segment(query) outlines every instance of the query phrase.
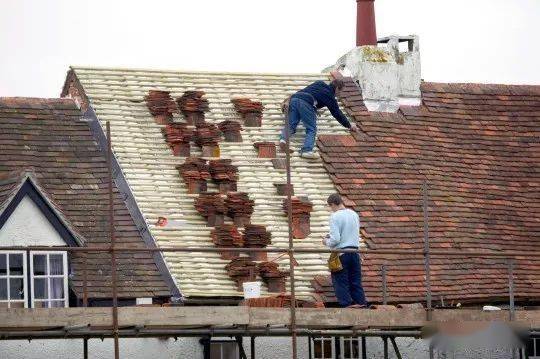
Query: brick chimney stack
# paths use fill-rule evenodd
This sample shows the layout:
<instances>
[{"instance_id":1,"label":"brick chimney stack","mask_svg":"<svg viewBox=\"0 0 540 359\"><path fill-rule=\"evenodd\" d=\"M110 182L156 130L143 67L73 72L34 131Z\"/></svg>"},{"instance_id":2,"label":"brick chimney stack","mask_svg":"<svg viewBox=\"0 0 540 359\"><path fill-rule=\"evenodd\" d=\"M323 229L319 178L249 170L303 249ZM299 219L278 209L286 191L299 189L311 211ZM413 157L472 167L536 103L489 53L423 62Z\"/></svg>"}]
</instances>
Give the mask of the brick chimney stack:
<instances>
[{"instance_id":1,"label":"brick chimney stack","mask_svg":"<svg viewBox=\"0 0 540 359\"><path fill-rule=\"evenodd\" d=\"M375 19L374 0L356 0L357 4L357 19L356 42L356 46L373 45L377 45L376 24Z\"/></svg>"}]
</instances>

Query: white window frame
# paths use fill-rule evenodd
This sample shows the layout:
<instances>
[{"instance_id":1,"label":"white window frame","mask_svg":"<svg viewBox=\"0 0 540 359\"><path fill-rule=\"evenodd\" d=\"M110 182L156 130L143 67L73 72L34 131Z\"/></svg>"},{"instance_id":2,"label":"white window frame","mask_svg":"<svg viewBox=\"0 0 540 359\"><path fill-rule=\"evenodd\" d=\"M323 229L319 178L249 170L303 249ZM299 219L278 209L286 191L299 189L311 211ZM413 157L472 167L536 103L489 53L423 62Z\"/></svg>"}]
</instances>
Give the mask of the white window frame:
<instances>
[{"instance_id":1,"label":"white window frame","mask_svg":"<svg viewBox=\"0 0 540 359\"><path fill-rule=\"evenodd\" d=\"M0 275L0 279L6 279L7 285L7 300L0 300L1 303L8 303L8 308L11 308L11 303L19 303L24 301L24 308L28 308L28 298L27 267L27 257L25 251L8 251L0 250L0 254L6 255L6 275ZM21 254L23 258L23 275L22 273L23 280L24 298L15 300L10 299L10 285L9 278L20 278L22 275L10 275L9 270L9 254Z\"/></svg>"},{"instance_id":2,"label":"white window frame","mask_svg":"<svg viewBox=\"0 0 540 359\"><path fill-rule=\"evenodd\" d=\"M35 308L34 302L47 302L47 308L52 308L49 306L51 302L60 302L61 300L51 298L51 287L50 282L51 278L62 278L64 281L64 299L63 297L64 307L69 307L68 279L68 270L67 251L30 251L29 261L30 259L30 281L32 290L31 291L31 307ZM35 291L34 278L46 278L47 280L48 299L35 299L34 292ZM63 275L50 275L50 262L49 258L51 254L54 255L62 255L63 263ZM46 268L47 274L34 276L34 269L33 262L34 255L46 255Z\"/></svg>"}]
</instances>

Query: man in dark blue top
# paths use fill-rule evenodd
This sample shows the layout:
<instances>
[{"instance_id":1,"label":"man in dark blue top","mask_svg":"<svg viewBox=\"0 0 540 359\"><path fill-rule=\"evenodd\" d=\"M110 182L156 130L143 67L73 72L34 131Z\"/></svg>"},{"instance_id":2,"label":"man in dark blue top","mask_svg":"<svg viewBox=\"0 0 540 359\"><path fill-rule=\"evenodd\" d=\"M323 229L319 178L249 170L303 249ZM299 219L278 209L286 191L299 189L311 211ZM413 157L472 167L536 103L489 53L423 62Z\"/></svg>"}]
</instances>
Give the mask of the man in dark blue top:
<instances>
[{"instance_id":1,"label":"man in dark blue top","mask_svg":"<svg viewBox=\"0 0 540 359\"><path fill-rule=\"evenodd\" d=\"M318 158L318 156L313 150L315 144L317 128L316 125L317 114L316 110L326 106L332 115L339 123L353 132L357 131L356 124L351 124L339 108L336 97L344 86L342 79L335 79L329 85L322 81L316 81L305 88L297 92L290 97L288 105L286 103L283 110L288 112L290 128L290 133L294 134L301 120L306 130L306 134L303 146L300 152L301 157L312 159ZM285 143L286 133L284 128L281 133L280 140L280 147L284 152L285 148Z\"/></svg>"}]
</instances>

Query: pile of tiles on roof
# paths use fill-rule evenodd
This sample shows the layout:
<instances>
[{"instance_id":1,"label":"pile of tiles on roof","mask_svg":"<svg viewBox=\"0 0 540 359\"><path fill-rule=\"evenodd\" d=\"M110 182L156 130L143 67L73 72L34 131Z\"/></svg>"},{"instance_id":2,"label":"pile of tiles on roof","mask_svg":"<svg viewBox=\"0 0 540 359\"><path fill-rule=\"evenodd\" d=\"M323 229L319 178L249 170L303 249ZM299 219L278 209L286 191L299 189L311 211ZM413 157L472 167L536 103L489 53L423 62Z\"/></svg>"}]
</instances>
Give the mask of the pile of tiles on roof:
<instances>
[{"instance_id":1,"label":"pile of tiles on roof","mask_svg":"<svg viewBox=\"0 0 540 359\"><path fill-rule=\"evenodd\" d=\"M243 237L235 225L227 224L222 224L215 227L211 232L211 237L214 244L218 247L242 247L244 243ZM221 252L221 259L231 259L239 257L239 252Z\"/></svg>"},{"instance_id":2,"label":"pile of tiles on roof","mask_svg":"<svg viewBox=\"0 0 540 359\"><path fill-rule=\"evenodd\" d=\"M271 244L271 233L267 231L265 226L261 225L246 224L244 228L244 246L247 248L263 248L270 244ZM267 260L267 252L250 252L249 254L252 259L259 261L263 261Z\"/></svg>"},{"instance_id":3,"label":"pile of tiles on roof","mask_svg":"<svg viewBox=\"0 0 540 359\"><path fill-rule=\"evenodd\" d=\"M250 199L247 193L241 192L229 192L225 201L227 209L227 213L229 217L233 218L234 222L237 226L243 226L249 223L250 218L254 210L254 201Z\"/></svg>"},{"instance_id":4,"label":"pile of tiles on roof","mask_svg":"<svg viewBox=\"0 0 540 359\"><path fill-rule=\"evenodd\" d=\"M224 138L226 142L242 142L242 137L240 131L242 130L242 126L238 122L231 120L226 120L218 123L218 128L223 134Z\"/></svg>"},{"instance_id":5,"label":"pile of tiles on roof","mask_svg":"<svg viewBox=\"0 0 540 359\"><path fill-rule=\"evenodd\" d=\"M219 150L218 143L220 139L221 134L218 128L214 124L204 123L196 124L196 128L194 134L194 140L196 144L202 148L202 153L204 157L219 157Z\"/></svg>"},{"instance_id":6,"label":"pile of tiles on roof","mask_svg":"<svg viewBox=\"0 0 540 359\"><path fill-rule=\"evenodd\" d=\"M331 279L329 275L325 276L321 275L317 275L311 280L311 284L315 292L314 297L317 300L329 304L337 304L337 299L335 296L334 288Z\"/></svg>"},{"instance_id":7,"label":"pile of tiles on roof","mask_svg":"<svg viewBox=\"0 0 540 359\"><path fill-rule=\"evenodd\" d=\"M173 155L178 156L190 157L190 142L193 137L193 129L188 128L186 124L176 123L169 123L162 130L166 141L173 151Z\"/></svg>"},{"instance_id":8,"label":"pile of tiles on roof","mask_svg":"<svg viewBox=\"0 0 540 359\"><path fill-rule=\"evenodd\" d=\"M198 197L195 200L195 208L201 215L207 219L208 226L213 226L223 224L224 220L224 216L227 209L225 203L224 198L218 193L208 193L200 193Z\"/></svg>"},{"instance_id":9,"label":"pile of tiles on roof","mask_svg":"<svg viewBox=\"0 0 540 359\"><path fill-rule=\"evenodd\" d=\"M221 159L217 160L209 160L209 170L212 180L217 183L219 187L220 193L226 193L230 191L237 191L238 172L238 168L236 166L232 165L232 161L229 159Z\"/></svg>"},{"instance_id":10,"label":"pile of tiles on roof","mask_svg":"<svg viewBox=\"0 0 540 359\"><path fill-rule=\"evenodd\" d=\"M285 271L280 271L277 263L273 262L263 262L258 265L259 271L261 277L267 285L268 289L268 292L278 293L285 292L285 278L289 273Z\"/></svg>"},{"instance_id":11,"label":"pile of tiles on roof","mask_svg":"<svg viewBox=\"0 0 540 359\"><path fill-rule=\"evenodd\" d=\"M242 290L242 283L249 281L254 281L258 273L258 268L256 263L245 257L240 257L232 260L225 268L229 276L236 282L238 290Z\"/></svg>"},{"instance_id":12,"label":"pile of tiles on roof","mask_svg":"<svg viewBox=\"0 0 540 359\"><path fill-rule=\"evenodd\" d=\"M276 146L274 142L256 142L255 141L254 146L258 151L258 157L261 158L276 158Z\"/></svg>"},{"instance_id":13,"label":"pile of tiles on roof","mask_svg":"<svg viewBox=\"0 0 540 359\"><path fill-rule=\"evenodd\" d=\"M204 114L205 112L209 111L209 105L208 100L204 97L206 92L202 91L186 91L182 96L177 98L176 102L177 102L179 108L183 114L185 118L187 123L191 125L203 123L205 119Z\"/></svg>"},{"instance_id":14,"label":"pile of tiles on roof","mask_svg":"<svg viewBox=\"0 0 540 359\"><path fill-rule=\"evenodd\" d=\"M292 219L293 237L297 239L302 239L307 237L310 233L310 213L313 209L313 205L310 201L305 198L301 197L291 197ZM288 201L286 198L283 202L282 206L285 213L288 214Z\"/></svg>"},{"instance_id":15,"label":"pile of tiles on roof","mask_svg":"<svg viewBox=\"0 0 540 359\"><path fill-rule=\"evenodd\" d=\"M148 108L150 112L154 117L155 121L159 124L167 124L172 118L172 114L178 112L178 110L171 96L169 91L155 90L150 90L148 94L144 98L146 102Z\"/></svg>"},{"instance_id":16,"label":"pile of tiles on roof","mask_svg":"<svg viewBox=\"0 0 540 359\"><path fill-rule=\"evenodd\" d=\"M236 111L240 113L244 121L245 126L250 127L260 127L262 123L262 114L264 107L261 102L257 101L253 101L247 98L236 98L231 100L236 110Z\"/></svg>"},{"instance_id":17,"label":"pile of tiles on roof","mask_svg":"<svg viewBox=\"0 0 540 359\"><path fill-rule=\"evenodd\" d=\"M188 187L188 193L197 193L206 192L207 188L207 184L206 180L210 178L211 176L209 171L209 167L206 160L204 159L193 157L188 157L183 164L176 166Z\"/></svg>"}]
</instances>

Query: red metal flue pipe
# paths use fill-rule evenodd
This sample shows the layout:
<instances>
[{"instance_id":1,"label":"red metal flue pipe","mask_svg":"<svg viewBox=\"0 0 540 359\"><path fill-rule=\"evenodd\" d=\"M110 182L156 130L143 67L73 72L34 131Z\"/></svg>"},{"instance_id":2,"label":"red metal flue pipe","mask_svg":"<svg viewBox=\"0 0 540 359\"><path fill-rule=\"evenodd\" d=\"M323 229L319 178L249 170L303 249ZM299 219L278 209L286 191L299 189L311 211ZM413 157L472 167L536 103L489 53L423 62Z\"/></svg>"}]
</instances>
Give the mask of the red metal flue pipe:
<instances>
[{"instance_id":1,"label":"red metal flue pipe","mask_svg":"<svg viewBox=\"0 0 540 359\"><path fill-rule=\"evenodd\" d=\"M375 19L374 0L357 0L357 19L356 42L356 46L371 45L376 45L377 43L376 26Z\"/></svg>"}]
</instances>

